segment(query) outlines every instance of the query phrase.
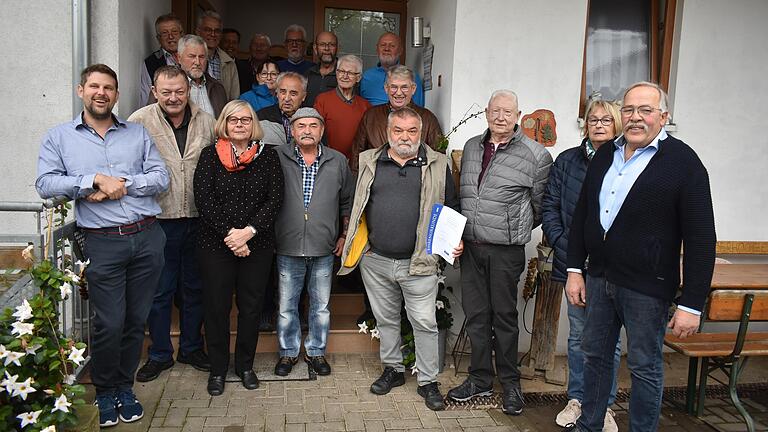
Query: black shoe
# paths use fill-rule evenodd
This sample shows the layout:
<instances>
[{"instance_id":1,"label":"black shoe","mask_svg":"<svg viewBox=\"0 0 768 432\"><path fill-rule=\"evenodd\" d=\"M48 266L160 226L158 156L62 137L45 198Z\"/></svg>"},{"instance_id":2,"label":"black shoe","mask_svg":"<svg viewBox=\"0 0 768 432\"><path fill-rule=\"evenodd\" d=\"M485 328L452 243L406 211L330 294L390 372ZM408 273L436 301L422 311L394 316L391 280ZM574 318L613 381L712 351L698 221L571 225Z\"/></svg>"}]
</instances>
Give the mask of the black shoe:
<instances>
[{"instance_id":1,"label":"black shoe","mask_svg":"<svg viewBox=\"0 0 768 432\"><path fill-rule=\"evenodd\" d=\"M330 375L331 371L331 367L326 360L324 356L311 356L305 355L304 359L313 369L317 375L325 376Z\"/></svg>"},{"instance_id":2,"label":"black shoe","mask_svg":"<svg viewBox=\"0 0 768 432\"><path fill-rule=\"evenodd\" d=\"M522 413L524 402L522 393L519 387L515 387L510 389L504 389L502 397L502 410L505 414L512 415L518 415Z\"/></svg>"},{"instance_id":3,"label":"black shoe","mask_svg":"<svg viewBox=\"0 0 768 432\"><path fill-rule=\"evenodd\" d=\"M177 356L177 361L180 363L187 364L193 366L195 369L206 372L210 371L211 365L208 357L203 350L198 350L186 355L182 354L184 353L179 352Z\"/></svg>"},{"instance_id":4,"label":"black shoe","mask_svg":"<svg viewBox=\"0 0 768 432\"><path fill-rule=\"evenodd\" d=\"M583 431L574 423L569 423L561 430L563 431L574 432L578 432Z\"/></svg>"},{"instance_id":5,"label":"black shoe","mask_svg":"<svg viewBox=\"0 0 768 432\"><path fill-rule=\"evenodd\" d=\"M426 406L431 410L436 411L440 411L445 409L444 399L438 388L438 383L433 382L428 384L419 386L417 390L417 393L424 398Z\"/></svg>"},{"instance_id":6,"label":"black shoe","mask_svg":"<svg viewBox=\"0 0 768 432\"><path fill-rule=\"evenodd\" d=\"M477 386L468 378L461 384L450 390L447 395L451 399L460 402L464 402L476 397L483 397L492 396L493 392L493 388L484 389Z\"/></svg>"},{"instance_id":7,"label":"black shoe","mask_svg":"<svg viewBox=\"0 0 768 432\"><path fill-rule=\"evenodd\" d=\"M370 309L366 309L357 319L357 324L360 324L369 320L374 319L374 315Z\"/></svg>"},{"instance_id":8,"label":"black shoe","mask_svg":"<svg viewBox=\"0 0 768 432\"><path fill-rule=\"evenodd\" d=\"M379 395L384 395L390 392L393 387L401 386L404 385L405 381L404 373L396 371L393 367L386 367L380 377L371 385L370 390L373 393Z\"/></svg>"},{"instance_id":9,"label":"black shoe","mask_svg":"<svg viewBox=\"0 0 768 432\"><path fill-rule=\"evenodd\" d=\"M158 378L161 372L172 367L174 365L174 361L172 359L164 362L150 359L137 371L136 380L140 382L148 382Z\"/></svg>"},{"instance_id":10,"label":"black shoe","mask_svg":"<svg viewBox=\"0 0 768 432\"><path fill-rule=\"evenodd\" d=\"M275 367L274 374L280 376L286 376L291 373L293 366L298 362L298 357L294 357L282 356L279 360Z\"/></svg>"},{"instance_id":11,"label":"black shoe","mask_svg":"<svg viewBox=\"0 0 768 432\"><path fill-rule=\"evenodd\" d=\"M244 387L249 390L253 390L259 388L259 381L257 376L253 370L247 370L237 375L241 378Z\"/></svg>"},{"instance_id":12,"label":"black shoe","mask_svg":"<svg viewBox=\"0 0 768 432\"><path fill-rule=\"evenodd\" d=\"M218 396L222 394L224 390L225 382L225 376L221 375L210 375L208 381L207 388L207 392L212 396Z\"/></svg>"}]
</instances>

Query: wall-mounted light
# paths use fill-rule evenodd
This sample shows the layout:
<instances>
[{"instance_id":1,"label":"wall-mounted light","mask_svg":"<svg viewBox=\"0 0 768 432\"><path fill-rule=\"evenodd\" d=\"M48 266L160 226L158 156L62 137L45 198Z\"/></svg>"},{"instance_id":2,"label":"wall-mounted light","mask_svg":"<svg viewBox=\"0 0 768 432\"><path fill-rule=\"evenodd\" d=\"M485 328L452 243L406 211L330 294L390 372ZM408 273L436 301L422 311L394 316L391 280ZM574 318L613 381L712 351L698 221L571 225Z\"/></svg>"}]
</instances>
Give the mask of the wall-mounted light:
<instances>
[{"instance_id":1,"label":"wall-mounted light","mask_svg":"<svg viewBox=\"0 0 768 432\"><path fill-rule=\"evenodd\" d=\"M425 43L425 39L429 39L431 35L431 28L428 26L424 27L424 21L423 17L415 16L412 19L412 34L411 46L415 48L423 47Z\"/></svg>"}]
</instances>

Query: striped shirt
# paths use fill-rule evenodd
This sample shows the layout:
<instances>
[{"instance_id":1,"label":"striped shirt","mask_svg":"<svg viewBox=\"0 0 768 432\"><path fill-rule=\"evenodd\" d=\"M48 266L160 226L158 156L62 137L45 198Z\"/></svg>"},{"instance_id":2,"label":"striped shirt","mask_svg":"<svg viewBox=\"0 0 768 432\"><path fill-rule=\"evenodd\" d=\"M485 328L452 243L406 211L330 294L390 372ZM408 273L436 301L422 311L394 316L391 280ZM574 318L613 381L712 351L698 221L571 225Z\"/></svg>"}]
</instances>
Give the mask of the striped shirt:
<instances>
[{"instance_id":1,"label":"striped shirt","mask_svg":"<svg viewBox=\"0 0 768 432\"><path fill-rule=\"evenodd\" d=\"M319 162L322 155L322 145L317 145L318 154L315 160L311 165L307 166L301 153L298 146L295 146L295 153L297 161L302 170L302 178L303 200L305 209L307 209L310 203L319 166Z\"/></svg>"}]
</instances>

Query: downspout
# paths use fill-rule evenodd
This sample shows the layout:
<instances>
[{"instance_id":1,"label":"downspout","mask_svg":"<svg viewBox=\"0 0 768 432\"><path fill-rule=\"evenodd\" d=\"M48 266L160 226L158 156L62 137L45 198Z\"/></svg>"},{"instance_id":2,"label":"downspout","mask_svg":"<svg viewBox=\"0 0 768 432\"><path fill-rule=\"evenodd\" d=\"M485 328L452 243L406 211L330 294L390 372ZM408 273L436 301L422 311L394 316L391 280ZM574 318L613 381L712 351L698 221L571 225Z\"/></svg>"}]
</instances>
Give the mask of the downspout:
<instances>
[{"instance_id":1,"label":"downspout","mask_svg":"<svg viewBox=\"0 0 768 432\"><path fill-rule=\"evenodd\" d=\"M80 74L83 69L88 66L90 50L89 47L89 37L90 29L88 19L89 0L71 0L72 10L72 82L75 87L80 81ZM73 87L72 102L72 118L82 111L82 101L75 93Z\"/></svg>"}]
</instances>

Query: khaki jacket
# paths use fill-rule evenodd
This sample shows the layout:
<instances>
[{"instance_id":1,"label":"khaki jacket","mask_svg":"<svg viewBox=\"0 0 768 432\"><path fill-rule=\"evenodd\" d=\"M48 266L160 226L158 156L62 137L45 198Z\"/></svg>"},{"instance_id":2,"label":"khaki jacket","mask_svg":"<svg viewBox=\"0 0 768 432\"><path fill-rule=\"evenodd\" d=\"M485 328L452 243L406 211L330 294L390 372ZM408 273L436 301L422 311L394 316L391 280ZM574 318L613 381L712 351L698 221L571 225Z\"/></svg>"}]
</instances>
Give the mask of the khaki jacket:
<instances>
[{"instance_id":1,"label":"khaki jacket","mask_svg":"<svg viewBox=\"0 0 768 432\"><path fill-rule=\"evenodd\" d=\"M198 212L194 203L193 186L193 179L198 159L203 148L214 143L214 129L215 119L189 101L191 115L184 155L180 154L173 130L168 123L162 110L157 103L151 104L136 111L127 120L142 124L147 130L165 162L170 179L170 186L166 191L158 195L157 200L163 212L157 218L166 219L173 219L187 217L198 217Z\"/></svg>"},{"instance_id":2,"label":"khaki jacket","mask_svg":"<svg viewBox=\"0 0 768 432\"><path fill-rule=\"evenodd\" d=\"M438 256L426 254L426 239L432 208L435 203L443 204L445 199L447 160L446 155L436 152L426 145L427 164L422 167L422 181L420 199L420 215L417 227L416 244L410 260L409 275L433 275L437 273ZM386 151L389 146L385 145L378 148L362 152L359 157L359 170L358 177L346 240L341 259L342 264L346 260L353 240L357 232L361 217L367 205L372 184L376 173L377 161L382 151ZM342 275L350 273L355 267L342 267L337 274ZM366 245L363 253L368 251L370 245Z\"/></svg>"},{"instance_id":3,"label":"khaki jacket","mask_svg":"<svg viewBox=\"0 0 768 432\"><path fill-rule=\"evenodd\" d=\"M220 48L217 48L218 55L220 60L221 76L219 80L225 89L227 97L227 101L238 99L241 93L240 90L240 85L237 67L235 60Z\"/></svg>"}]
</instances>

